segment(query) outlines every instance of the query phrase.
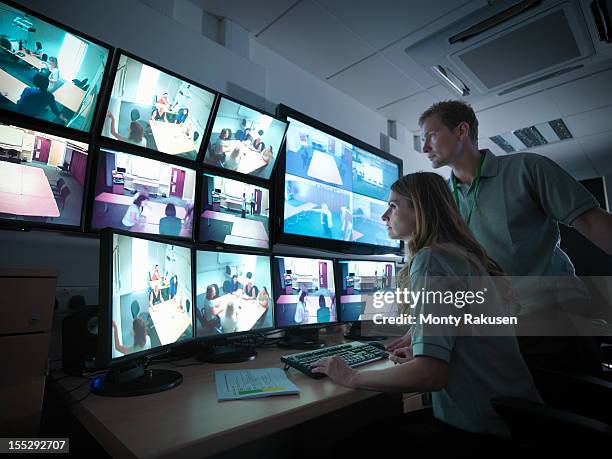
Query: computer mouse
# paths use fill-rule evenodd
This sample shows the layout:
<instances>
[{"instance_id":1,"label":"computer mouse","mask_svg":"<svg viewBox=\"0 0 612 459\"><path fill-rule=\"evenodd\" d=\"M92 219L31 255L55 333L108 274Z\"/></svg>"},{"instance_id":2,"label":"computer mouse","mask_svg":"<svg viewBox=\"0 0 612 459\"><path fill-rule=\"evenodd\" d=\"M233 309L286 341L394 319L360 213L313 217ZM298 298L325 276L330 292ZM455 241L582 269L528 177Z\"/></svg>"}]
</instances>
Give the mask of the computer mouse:
<instances>
[{"instance_id":1,"label":"computer mouse","mask_svg":"<svg viewBox=\"0 0 612 459\"><path fill-rule=\"evenodd\" d=\"M371 341L373 342L369 342L369 344L382 350L386 350L386 348L384 344L382 342L378 341Z\"/></svg>"}]
</instances>

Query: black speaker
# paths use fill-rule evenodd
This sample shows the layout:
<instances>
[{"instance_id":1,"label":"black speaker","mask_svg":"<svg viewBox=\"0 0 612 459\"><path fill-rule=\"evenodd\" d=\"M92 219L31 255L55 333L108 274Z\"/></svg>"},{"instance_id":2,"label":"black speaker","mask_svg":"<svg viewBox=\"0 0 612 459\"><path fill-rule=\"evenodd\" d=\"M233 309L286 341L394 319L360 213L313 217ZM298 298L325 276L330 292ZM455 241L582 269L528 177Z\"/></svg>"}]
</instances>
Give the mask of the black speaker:
<instances>
[{"instance_id":1,"label":"black speaker","mask_svg":"<svg viewBox=\"0 0 612 459\"><path fill-rule=\"evenodd\" d=\"M97 349L98 331L98 306L85 306L64 318L62 326L62 347L63 369L66 373L80 375L85 371L90 371L95 369L95 357Z\"/></svg>"}]
</instances>

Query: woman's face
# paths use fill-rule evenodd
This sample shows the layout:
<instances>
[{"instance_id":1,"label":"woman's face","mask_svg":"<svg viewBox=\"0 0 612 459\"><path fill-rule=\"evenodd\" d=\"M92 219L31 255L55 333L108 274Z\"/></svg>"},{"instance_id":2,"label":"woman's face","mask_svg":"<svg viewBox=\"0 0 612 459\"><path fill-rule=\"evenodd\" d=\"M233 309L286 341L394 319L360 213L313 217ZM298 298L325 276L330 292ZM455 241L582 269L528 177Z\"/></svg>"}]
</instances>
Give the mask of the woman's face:
<instances>
[{"instance_id":1,"label":"woman's face","mask_svg":"<svg viewBox=\"0 0 612 459\"><path fill-rule=\"evenodd\" d=\"M392 190L389 195L388 208L382 216L382 220L386 223L387 227L388 235L391 239L408 240L412 235L416 228L416 214L414 209L410 207L406 198Z\"/></svg>"}]
</instances>

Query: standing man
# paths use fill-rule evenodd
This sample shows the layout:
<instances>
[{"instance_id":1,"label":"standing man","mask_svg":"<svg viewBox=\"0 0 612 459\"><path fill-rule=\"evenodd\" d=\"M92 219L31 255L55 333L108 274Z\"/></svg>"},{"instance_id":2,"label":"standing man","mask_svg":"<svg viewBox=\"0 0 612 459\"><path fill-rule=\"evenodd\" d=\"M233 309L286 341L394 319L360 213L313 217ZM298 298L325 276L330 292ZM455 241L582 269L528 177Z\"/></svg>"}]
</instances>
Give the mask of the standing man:
<instances>
[{"instance_id":1,"label":"standing man","mask_svg":"<svg viewBox=\"0 0 612 459\"><path fill-rule=\"evenodd\" d=\"M460 212L478 241L485 249L488 255L500 265L508 276L521 276L515 286L521 306L517 331L522 354L528 364L552 369L582 371L596 375L602 369L595 341L579 337L576 329L565 311L588 299L588 294L577 277L570 259L560 247L559 222L573 227L608 254L612 254L612 216L600 208L596 199L579 183L553 161L543 156L531 153L519 153L497 157L487 150L478 150L478 121L472 108L462 101L446 101L434 104L422 114L419 120L423 141L423 151L436 169L446 165L453 168L449 184ZM407 345L398 340L391 349Z\"/></svg>"}]
</instances>

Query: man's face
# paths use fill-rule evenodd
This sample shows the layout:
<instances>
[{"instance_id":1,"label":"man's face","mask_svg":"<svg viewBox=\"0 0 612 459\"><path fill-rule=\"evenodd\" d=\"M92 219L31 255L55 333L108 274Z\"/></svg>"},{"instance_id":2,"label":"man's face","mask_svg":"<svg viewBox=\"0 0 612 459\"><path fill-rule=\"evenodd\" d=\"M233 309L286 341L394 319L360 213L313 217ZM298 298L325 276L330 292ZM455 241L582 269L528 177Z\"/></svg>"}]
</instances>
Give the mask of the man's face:
<instances>
[{"instance_id":1,"label":"man's face","mask_svg":"<svg viewBox=\"0 0 612 459\"><path fill-rule=\"evenodd\" d=\"M463 145L459 134L461 124L451 131L448 127L444 125L438 115L435 114L425 119L421 127L422 150L428 157L435 169L446 165L450 165L461 153Z\"/></svg>"},{"instance_id":2,"label":"man's face","mask_svg":"<svg viewBox=\"0 0 612 459\"><path fill-rule=\"evenodd\" d=\"M382 220L386 223L389 238L399 240L408 240L412 235L416 228L416 214L413 208L410 207L406 198L392 190L389 195L388 208L382 216Z\"/></svg>"}]
</instances>

